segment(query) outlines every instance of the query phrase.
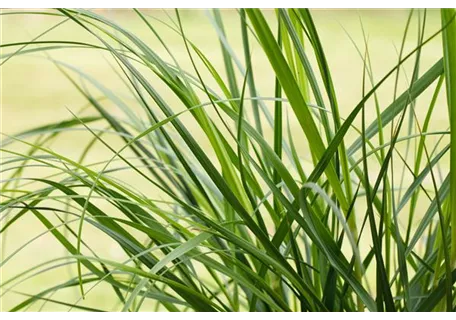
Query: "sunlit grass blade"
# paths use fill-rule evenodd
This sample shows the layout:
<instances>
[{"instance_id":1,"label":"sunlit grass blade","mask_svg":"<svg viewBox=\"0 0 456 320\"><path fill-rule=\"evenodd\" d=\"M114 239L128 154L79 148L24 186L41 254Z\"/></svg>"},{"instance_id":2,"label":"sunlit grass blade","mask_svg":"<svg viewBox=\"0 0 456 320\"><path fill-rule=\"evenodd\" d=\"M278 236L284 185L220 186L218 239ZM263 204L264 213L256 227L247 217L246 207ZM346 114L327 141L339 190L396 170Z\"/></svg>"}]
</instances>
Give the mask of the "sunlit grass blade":
<instances>
[{"instance_id":1,"label":"sunlit grass blade","mask_svg":"<svg viewBox=\"0 0 456 320\"><path fill-rule=\"evenodd\" d=\"M445 28L442 33L443 37L445 79L446 85L447 98L450 120L451 139L450 158L450 170L451 174L450 179L450 195L451 199L449 208L451 225L453 226L452 230L451 243L452 250L451 253L452 266L455 267L456 259L456 229L454 226L456 225L456 197L454 196L456 193L456 150L456 123L456 42L456 13L455 9L441 9L442 24Z\"/></svg>"}]
</instances>

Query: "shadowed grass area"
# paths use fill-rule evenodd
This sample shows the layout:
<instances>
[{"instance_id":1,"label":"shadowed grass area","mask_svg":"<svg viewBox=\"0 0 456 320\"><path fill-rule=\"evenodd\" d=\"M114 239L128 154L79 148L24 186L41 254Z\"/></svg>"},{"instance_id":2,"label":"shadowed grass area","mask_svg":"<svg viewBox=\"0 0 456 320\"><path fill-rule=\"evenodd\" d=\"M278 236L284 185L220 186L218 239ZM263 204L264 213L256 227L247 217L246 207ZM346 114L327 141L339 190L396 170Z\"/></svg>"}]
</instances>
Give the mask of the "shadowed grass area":
<instances>
[{"instance_id":1,"label":"shadowed grass area","mask_svg":"<svg viewBox=\"0 0 456 320\"><path fill-rule=\"evenodd\" d=\"M324 12L301 9L210 11L203 12L130 10L127 24L124 16L85 10L63 9L52 11L1 11L2 22L41 18L49 25L38 34L1 38L1 63L6 79L8 119L2 140L1 190L2 278L0 300L12 311L53 309L96 311L100 310L237 311L455 311L456 245L455 157L454 146L456 57L455 10L395 12L401 29L392 36L399 41L393 56L382 51L391 43L377 43L372 51L371 39L362 19L356 23L358 35L338 24L331 26L345 36L353 51L345 58L338 50L337 39L322 36ZM19 107L20 96L39 96L65 108L45 110L43 120L39 119L41 101L31 101ZM36 67L44 84L26 80ZM18 131L12 122L15 107L17 117L25 120ZM18 68L20 61L27 61L26 67ZM29 256L30 247L38 251Z\"/></svg>"}]
</instances>

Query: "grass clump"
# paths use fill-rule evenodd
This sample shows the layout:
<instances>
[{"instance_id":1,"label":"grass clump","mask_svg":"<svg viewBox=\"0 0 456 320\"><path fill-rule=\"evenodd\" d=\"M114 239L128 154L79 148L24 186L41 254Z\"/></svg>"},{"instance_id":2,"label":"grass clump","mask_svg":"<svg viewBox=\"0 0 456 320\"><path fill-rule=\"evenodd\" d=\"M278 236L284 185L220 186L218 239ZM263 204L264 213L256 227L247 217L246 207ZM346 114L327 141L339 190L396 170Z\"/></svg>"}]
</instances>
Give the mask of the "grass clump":
<instances>
[{"instance_id":1,"label":"grass clump","mask_svg":"<svg viewBox=\"0 0 456 320\"><path fill-rule=\"evenodd\" d=\"M1 281L1 300L13 294L22 297L11 311L25 310L38 304L91 311L104 309L91 299L91 292L102 285L117 310L220 311L455 311L456 268L456 146L456 26L454 9L441 9L441 29L429 31L426 22L428 11L411 11L407 20L398 60L390 70L382 70L380 81L374 78L367 37L362 47L356 47L362 61L362 79L359 102L342 112L332 71L311 10L302 9L277 9L272 13L254 9L237 9L242 52L235 52L229 40L223 12L214 10L207 12L221 46L222 69L187 34L182 12L176 10L163 21L138 9L133 12L155 44L100 14L86 10L63 9L47 12L2 12L3 16L18 14L46 15L59 22L30 41L2 43L2 65L23 55L40 54L56 67L88 104L80 111L71 111L70 118L2 138L2 175L1 230L3 246L9 245L7 236L23 220L33 216L45 231L32 239L23 234L24 244L2 256L1 269L13 262L21 252L41 236L51 236L68 254L40 263L28 260L26 270ZM80 69L52 57L60 49L96 50L104 54L127 94L116 92ZM67 268L71 276L56 284L27 293L18 289L22 282ZM90 137L74 158L51 147L71 132L73 137ZM440 96L447 95L449 130L432 131L430 125ZM64 23L84 31L91 40L47 40L52 31ZM258 52L266 59L275 92L263 96L259 90ZM442 57L423 71L422 55L430 41L442 39ZM182 39L186 63L171 50L159 28L168 28ZM416 47L407 50L404 44L416 19ZM113 258L100 247L99 242L116 246L122 257ZM59 298L59 292L78 289L77 302ZM380 91L393 82L392 101L385 104ZM399 85L399 78L411 65L412 75L403 91ZM101 161L89 162L90 155L101 148L109 154ZM424 92L431 92L431 100L423 98Z\"/></svg>"}]
</instances>

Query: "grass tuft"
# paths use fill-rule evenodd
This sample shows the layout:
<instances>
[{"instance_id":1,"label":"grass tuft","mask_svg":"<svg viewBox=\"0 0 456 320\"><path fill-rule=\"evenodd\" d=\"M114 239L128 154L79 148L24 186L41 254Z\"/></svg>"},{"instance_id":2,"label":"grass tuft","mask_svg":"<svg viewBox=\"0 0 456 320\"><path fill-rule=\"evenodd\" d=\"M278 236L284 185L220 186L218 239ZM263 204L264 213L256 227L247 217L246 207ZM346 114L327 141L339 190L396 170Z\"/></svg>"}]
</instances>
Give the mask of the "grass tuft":
<instances>
[{"instance_id":1,"label":"grass tuft","mask_svg":"<svg viewBox=\"0 0 456 320\"><path fill-rule=\"evenodd\" d=\"M400 50L388 67L373 65L371 57L381 53L369 49L369 39L362 21L362 47L348 34L363 65L350 71L360 75L359 102L347 106L342 102L339 81L332 61L315 12L304 9L206 11L214 41L219 50L209 51L190 29L187 13L179 10L156 13L135 9L130 13L136 27L131 30L110 16L88 10L60 9L53 11L2 11L1 19L16 15L41 18L54 24L30 40L0 43L2 69L28 56L38 56L55 69L85 104L78 110L67 107L68 117L2 136L0 226L2 241L0 268L9 272L0 285L0 301L6 301L10 311L67 309L93 311L455 311L456 245L456 10L441 9L438 27L431 25L436 12L412 9L406 17ZM59 57L69 49L100 54L105 60L117 85ZM42 239L65 251L45 252L44 260L27 259L23 269L14 271L24 254ZM441 39L443 44L437 60L429 62L425 52L432 41ZM80 37L53 38L57 30L67 27L82 33ZM449 110L448 124L436 123L441 107ZM20 231L26 223L39 231L38 235ZM44 278L44 286L29 285ZM269 82L270 94L262 92ZM71 152L60 146L71 144Z\"/></svg>"}]
</instances>

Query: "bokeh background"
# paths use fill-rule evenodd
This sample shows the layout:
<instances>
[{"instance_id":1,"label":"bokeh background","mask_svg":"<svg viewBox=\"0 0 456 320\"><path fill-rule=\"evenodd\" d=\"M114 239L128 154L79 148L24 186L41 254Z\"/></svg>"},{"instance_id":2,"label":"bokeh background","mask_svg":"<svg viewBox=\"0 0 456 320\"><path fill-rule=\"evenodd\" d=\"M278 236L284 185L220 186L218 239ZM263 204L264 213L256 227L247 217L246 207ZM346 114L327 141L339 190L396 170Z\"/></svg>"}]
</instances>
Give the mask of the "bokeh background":
<instances>
[{"instance_id":1,"label":"bokeh background","mask_svg":"<svg viewBox=\"0 0 456 320\"><path fill-rule=\"evenodd\" d=\"M72 118L70 111L77 113L88 103L85 99L54 65L51 59L70 65L74 68L88 74L133 105L125 86L115 72L116 68L113 58L99 50L83 49L62 49L18 55L5 62L5 56L20 47L2 48L1 57L1 133L11 135L42 125ZM367 40L374 81L378 81L397 63L409 10L312 10L332 73L342 117L347 116L362 97L363 55ZM1 281L6 280L35 264L66 255L65 251L49 234L39 235L46 230L33 216L23 218L2 236L1 255L4 260L33 238L38 237L22 249L0 269ZM183 10L181 13L186 34L211 60L220 73L224 74L223 60L217 35L206 10ZM4 14L19 11L3 9L1 17L1 44L29 41L63 20L62 18L42 15ZM175 19L174 11L155 10L142 10L150 19L184 69L194 73L181 36L159 21L172 24ZM156 53L168 60L165 50L132 10L110 10L104 9L97 12L125 27L151 46ZM252 41L253 66L258 90L262 96L274 96L274 76L267 60L258 45ZM33 277L15 287L18 291L32 293L62 282L75 274L74 268L62 268ZM52 149L72 159L77 159L91 137L89 132L78 131L66 133L52 143ZM67 21L43 36L40 40L69 40L99 44L95 38L71 21ZM222 12L228 39L234 51L243 59L238 12L224 9ZM78 302L83 305L111 310L116 308L116 299L103 283L88 293L87 300ZM120 259L124 257L118 246L88 228L83 232L97 252L111 259ZM437 37L423 48L420 68L424 72L442 56L441 39ZM448 125L447 112L444 95L440 95L429 130L446 130ZM382 108L386 108L394 99L394 77L379 90L378 98ZM428 10L426 17L426 37L440 29L439 11ZM414 15L404 46L404 52L408 52L417 45L417 23L418 15ZM2 311L6 311L27 297L10 292L0 298ZM412 74L413 58L401 70L399 81L398 95L406 88ZM111 156L110 151L101 146L91 151L86 160L87 163L106 160ZM172 94L168 92L158 78L150 77L150 82L159 89L168 101L176 101L173 107L177 111L183 108ZM79 289L75 287L58 293L52 297L75 303L80 297ZM420 120L424 118L426 110L420 109L420 100L425 107L431 98L433 86L420 97L416 105L416 113ZM65 307L39 301L28 310L69 310ZM133 176L127 176L122 178L141 189L149 187L145 182ZM40 169L27 170L27 176L39 176L47 174ZM190 117L185 118L188 126L198 132L198 128ZM265 10L275 31L274 12ZM107 108L114 114L119 114L118 109L108 104ZM105 137L110 142L121 145L116 137ZM374 111L367 113L369 123L376 116ZM298 135L302 134L297 124L290 120ZM26 150L19 144L14 146L15 150ZM82 114L95 114L94 110L86 110ZM2 184L9 175L2 172ZM100 93L93 89L93 94L101 98ZM201 136L201 145L208 142ZM266 137L272 137L272 132L266 132ZM206 76L209 85L214 83ZM306 155L301 153L302 158L306 161ZM429 137L430 145L433 138Z\"/></svg>"}]
</instances>

